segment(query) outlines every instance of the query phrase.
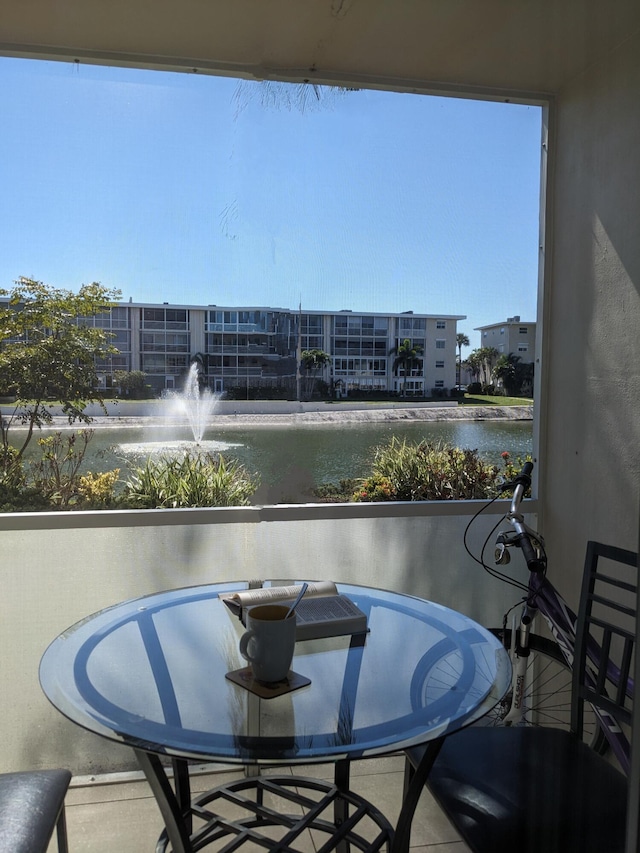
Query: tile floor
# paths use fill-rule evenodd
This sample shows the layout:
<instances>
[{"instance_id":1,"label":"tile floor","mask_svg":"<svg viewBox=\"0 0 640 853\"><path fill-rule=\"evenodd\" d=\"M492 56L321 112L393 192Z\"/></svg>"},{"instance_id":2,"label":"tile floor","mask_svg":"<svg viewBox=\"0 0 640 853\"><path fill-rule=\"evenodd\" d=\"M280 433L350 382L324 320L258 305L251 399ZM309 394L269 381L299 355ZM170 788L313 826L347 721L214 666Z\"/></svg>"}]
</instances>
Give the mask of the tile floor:
<instances>
[{"instance_id":1,"label":"tile floor","mask_svg":"<svg viewBox=\"0 0 640 853\"><path fill-rule=\"evenodd\" d=\"M146 781L137 774L128 774L124 779L120 777L102 777L96 780L84 778L74 780L67 796L67 818L70 853L106 853L116 850L120 853L141 853L153 851L162 826L160 814ZM355 762L351 766L351 786L354 791L374 803L394 824L400 807L403 782L403 757L392 757ZM429 853L467 853L468 849L425 790L417 808L412 829L411 850ZM241 772L232 770L195 775L192 785L194 791L206 790L234 778L241 778ZM295 775L332 779L331 765L295 768ZM317 839L309 838L305 843L310 853L317 849ZM56 847L52 841L51 852Z\"/></svg>"}]
</instances>

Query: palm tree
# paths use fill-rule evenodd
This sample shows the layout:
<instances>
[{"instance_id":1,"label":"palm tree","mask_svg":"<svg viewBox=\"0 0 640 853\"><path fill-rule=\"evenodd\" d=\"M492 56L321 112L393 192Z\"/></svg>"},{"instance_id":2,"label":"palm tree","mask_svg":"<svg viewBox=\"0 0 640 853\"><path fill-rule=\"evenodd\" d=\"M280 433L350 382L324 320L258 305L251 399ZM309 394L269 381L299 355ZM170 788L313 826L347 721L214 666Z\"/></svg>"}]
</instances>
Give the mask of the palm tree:
<instances>
[{"instance_id":1,"label":"palm tree","mask_svg":"<svg viewBox=\"0 0 640 853\"><path fill-rule=\"evenodd\" d=\"M390 350L389 355L396 355L393 364L393 369L395 372L400 365L403 369L402 397L406 397L406 383L407 377L411 372L414 367L418 367L423 363L419 356L423 353L423 348L419 345L414 346L410 339L406 338L400 345L396 345Z\"/></svg>"},{"instance_id":2,"label":"palm tree","mask_svg":"<svg viewBox=\"0 0 640 853\"><path fill-rule=\"evenodd\" d=\"M519 392L521 383L518 374L518 364L521 360L521 357L512 353L500 355L492 371L492 375L501 383L509 395L514 396Z\"/></svg>"},{"instance_id":3,"label":"palm tree","mask_svg":"<svg viewBox=\"0 0 640 853\"><path fill-rule=\"evenodd\" d=\"M301 365L307 373L307 375L311 374L311 383L307 382L306 395L309 400L312 397L318 375L322 368L331 361L331 357L327 352L317 349L306 350L301 353Z\"/></svg>"},{"instance_id":4,"label":"palm tree","mask_svg":"<svg viewBox=\"0 0 640 853\"><path fill-rule=\"evenodd\" d=\"M456 384L461 385L461 377L462 355L461 356L462 347L467 347L470 345L470 341L467 335L463 333L457 333L456 338L456 344L458 348L457 375Z\"/></svg>"},{"instance_id":5,"label":"palm tree","mask_svg":"<svg viewBox=\"0 0 640 853\"><path fill-rule=\"evenodd\" d=\"M479 382L482 368L482 359L479 354L479 350L474 350L469 355L463 365L470 371L473 381Z\"/></svg>"},{"instance_id":6,"label":"palm tree","mask_svg":"<svg viewBox=\"0 0 640 853\"><path fill-rule=\"evenodd\" d=\"M492 373L495 361L499 354L498 350L493 347L483 347L476 351L482 362L482 374L485 385L490 385Z\"/></svg>"}]
</instances>

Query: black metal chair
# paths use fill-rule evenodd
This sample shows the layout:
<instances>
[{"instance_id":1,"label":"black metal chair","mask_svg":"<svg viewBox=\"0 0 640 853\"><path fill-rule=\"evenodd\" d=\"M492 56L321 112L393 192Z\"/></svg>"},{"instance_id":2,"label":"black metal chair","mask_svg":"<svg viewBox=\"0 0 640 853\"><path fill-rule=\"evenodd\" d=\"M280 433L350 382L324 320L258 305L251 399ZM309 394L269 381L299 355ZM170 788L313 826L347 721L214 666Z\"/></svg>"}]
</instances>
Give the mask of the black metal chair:
<instances>
[{"instance_id":1,"label":"black metal chair","mask_svg":"<svg viewBox=\"0 0 640 853\"><path fill-rule=\"evenodd\" d=\"M636 749L632 752L631 783L607 758L597 754L582 741L582 713L585 700L613 717L627 732L632 721L632 698L628 694L628 678L634 674L632 659L636 636L637 577L637 553L593 542L588 542L578 621L572 689L572 731L543 727L471 727L447 738L434 764L427 783L433 795L472 851L487 853L624 853L629 789L631 789L630 836L637 832L638 793L640 781L640 737L636 737ZM590 636L602 647L601 658L595 666L595 686L586 678L587 641ZM620 677L613 682L605 676L610 659L620 667ZM416 766L423 752L419 749L406 752L411 765Z\"/></svg>"},{"instance_id":2,"label":"black metal chair","mask_svg":"<svg viewBox=\"0 0 640 853\"><path fill-rule=\"evenodd\" d=\"M0 774L0 853L46 853L50 841L56 828L59 853L68 853L64 801L72 775L68 770L56 769Z\"/></svg>"}]
</instances>

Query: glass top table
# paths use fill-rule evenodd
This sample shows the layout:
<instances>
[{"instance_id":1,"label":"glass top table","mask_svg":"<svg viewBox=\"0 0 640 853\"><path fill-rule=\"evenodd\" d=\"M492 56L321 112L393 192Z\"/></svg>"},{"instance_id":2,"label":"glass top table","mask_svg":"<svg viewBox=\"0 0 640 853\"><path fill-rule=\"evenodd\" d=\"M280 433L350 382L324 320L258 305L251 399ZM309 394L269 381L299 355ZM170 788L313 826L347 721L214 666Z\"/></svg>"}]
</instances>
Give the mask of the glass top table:
<instances>
[{"instance_id":1,"label":"glass top table","mask_svg":"<svg viewBox=\"0 0 640 853\"><path fill-rule=\"evenodd\" d=\"M381 755L437 740L481 718L502 698L510 683L509 658L498 640L486 629L454 610L414 597L366 587L338 584L339 592L348 595L367 616L368 633L297 642L292 671L311 680L307 686L273 698L260 698L224 676L246 665L237 649L244 627L219 598L220 593L247 589L247 583L231 583L172 590L128 601L85 618L55 639L42 657L40 672L41 687L54 706L72 721L96 734L133 747L158 799L173 850L191 850L192 818L186 819L188 791L187 761L288 765L332 762L343 767L352 759ZM165 784L158 755L175 760L180 771L175 797ZM168 826L173 821L186 826Z\"/></svg>"}]
</instances>

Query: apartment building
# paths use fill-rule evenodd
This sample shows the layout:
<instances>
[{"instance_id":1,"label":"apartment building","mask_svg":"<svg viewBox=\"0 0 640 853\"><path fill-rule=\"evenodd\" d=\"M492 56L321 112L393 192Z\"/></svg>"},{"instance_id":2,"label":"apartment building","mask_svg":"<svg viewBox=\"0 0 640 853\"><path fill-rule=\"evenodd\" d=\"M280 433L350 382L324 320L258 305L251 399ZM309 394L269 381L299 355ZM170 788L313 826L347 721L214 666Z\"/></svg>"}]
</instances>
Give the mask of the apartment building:
<instances>
[{"instance_id":1,"label":"apartment building","mask_svg":"<svg viewBox=\"0 0 640 853\"><path fill-rule=\"evenodd\" d=\"M111 331L118 354L99 364L100 382L110 388L115 370L140 370L146 374L148 383L158 392L178 386L192 359L197 356L202 363L207 383L214 391L223 392L235 388L281 388L295 392L299 354L305 350L320 349L331 356L318 377L345 394L355 390L373 390L401 392L405 383L407 395L431 394L433 389L450 389L455 383L457 322L465 316L419 314L411 312L392 314L345 311L300 311L275 308L139 304L131 302L119 304L109 313L92 318L95 324ZM394 352L407 338L421 354L405 378L402 366L394 367Z\"/></svg>"},{"instance_id":2,"label":"apartment building","mask_svg":"<svg viewBox=\"0 0 640 853\"><path fill-rule=\"evenodd\" d=\"M490 347L494 348L501 354L513 354L519 356L523 364L535 363L535 355L536 322L522 322L520 316L515 315L502 322L475 328L481 335L480 348Z\"/></svg>"}]
</instances>

